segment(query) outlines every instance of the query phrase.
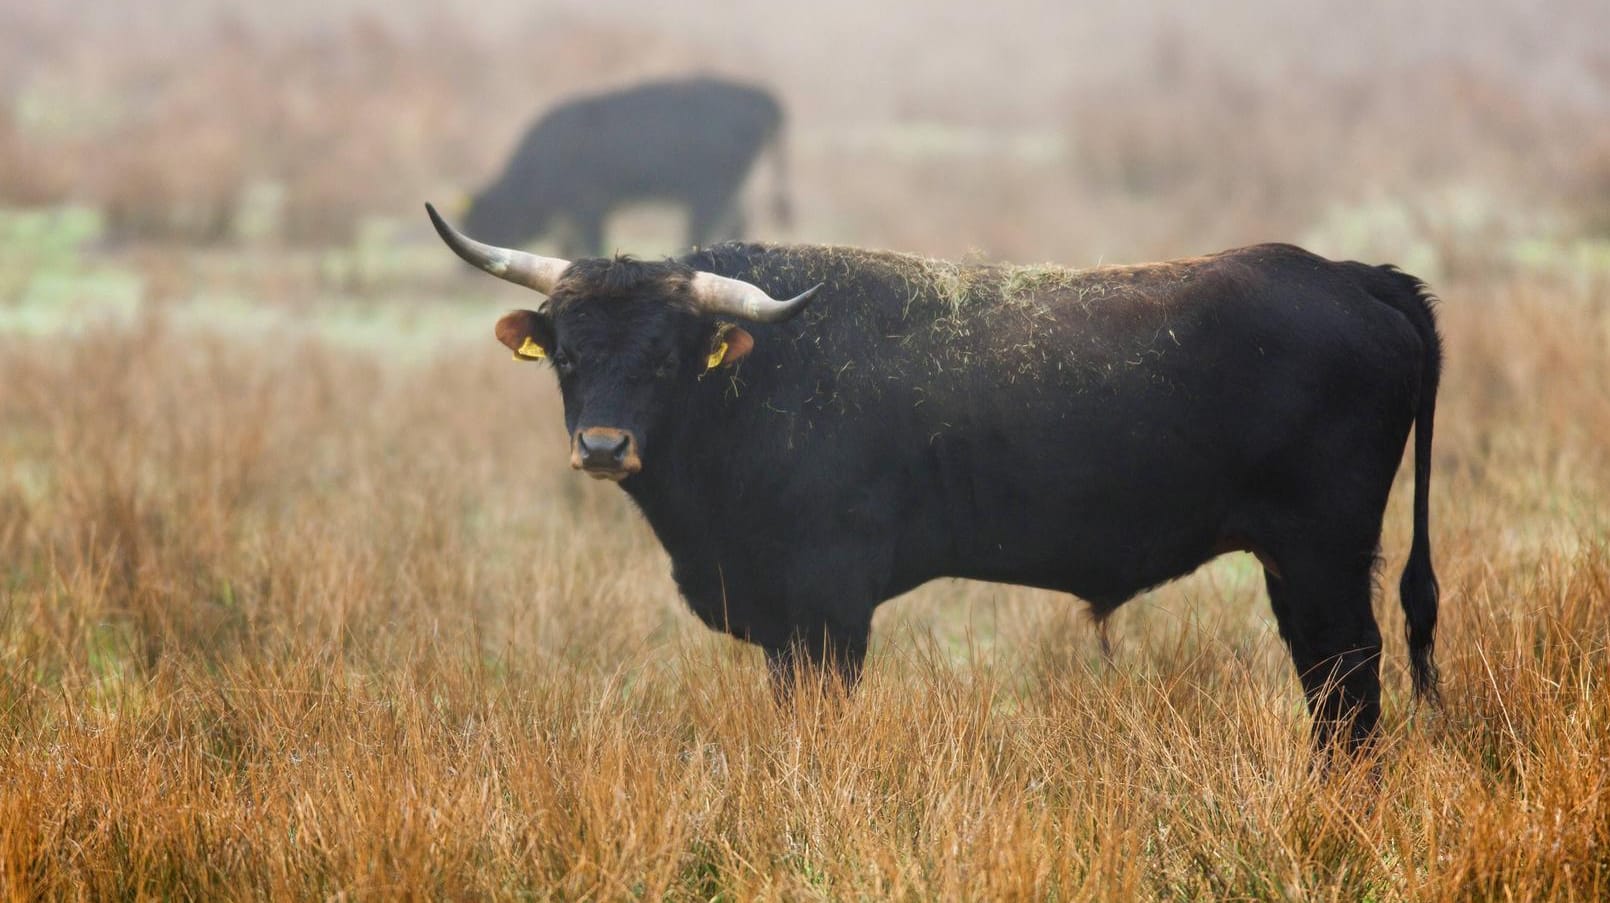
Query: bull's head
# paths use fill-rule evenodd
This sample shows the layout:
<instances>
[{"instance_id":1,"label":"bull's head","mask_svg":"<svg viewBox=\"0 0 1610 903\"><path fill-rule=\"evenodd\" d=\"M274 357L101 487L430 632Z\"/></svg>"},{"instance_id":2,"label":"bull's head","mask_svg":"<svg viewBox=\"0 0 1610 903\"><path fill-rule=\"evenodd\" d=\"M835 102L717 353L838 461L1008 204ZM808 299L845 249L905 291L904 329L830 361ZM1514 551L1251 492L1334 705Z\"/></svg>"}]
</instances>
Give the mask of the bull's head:
<instances>
[{"instance_id":1,"label":"bull's head","mask_svg":"<svg viewBox=\"0 0 1610 903\"><path fill-rule=\"evenodd\" d=\"M427 205L431 220L445 243L467 262L494 275L547 295L550 301L537 309L512 311L497 322L496 335L521 360L547 360L558 374L571 446L571 466L602 479L622 480L641 470L652 438L662 423L677 412L679 391L710 369L734 365L752 350L755 339L733 320L764 323L784 322L804 309L821 285L781 302L751 283L691 269L675 261L645 262L622 258L569 261L486 245L459 233Z\"/></svg>"}]
</instances>

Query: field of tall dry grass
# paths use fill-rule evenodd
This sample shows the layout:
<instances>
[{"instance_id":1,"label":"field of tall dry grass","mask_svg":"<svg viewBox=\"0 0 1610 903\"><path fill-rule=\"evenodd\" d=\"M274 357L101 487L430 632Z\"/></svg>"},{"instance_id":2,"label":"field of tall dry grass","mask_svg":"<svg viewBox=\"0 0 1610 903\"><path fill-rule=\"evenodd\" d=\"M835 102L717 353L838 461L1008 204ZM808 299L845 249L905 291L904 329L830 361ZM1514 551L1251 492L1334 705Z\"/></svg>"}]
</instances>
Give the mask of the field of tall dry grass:
<instances>
[{"instance_id":1,"label":"field of tall dry grass","mask_svg":"<svg viewBox=\"0 0 1610 903\"><path fill-rule=\"evenodd\" d=\"M628 1L538 24L495 2L517 25L498 37L414 3L367 4L351 19L291 1L252 20L186 0L164 21L78 22L85 5L0 5L0 898L186 898L1610 900L1610 209L1610 56L1545 67L1502 9L1456 33L1485 56L1422 59L1387 38L1355 68L1225 51L1253 26L1308 36L1315 22L1239 14L1157 34L1102 12L1145 77L1101 63L1102 35L1079 33L1090 62L1029 53L1012 81L986 78L1010 41L958 1L914 37L904 14L839 3L871 51L802 26L736 48L737 25L674 21ZM1373 759L1321 776L1310 765L1305 707L1252 559L1235 554L1129 603L1111 621L1116 654L1107 662L1078 600L967 581L934 583L880 609L865 681L853 696L772 699L759 651L704 630L676 596L666 557L618 489L571 474L552 376L514 364L490 337L496 316L527 299L510 287L467 276L426 233L417 202L474 186L535 110L570 91L717 59L696 35L710 28L725 68L770 82L790 103L798 219L788 237L1081 265L1285 238L1323 253L1402 263L1438 290L1447 349L1432 485L1433 554L1443 587L1440 708L1412 701L1394 587L1409 543L1411 473L1400 474L1383 535L1384 737ZM1041 43L1081 24L1057 4L1028 2ZM1561 51L1602 9L1563 3ZM664 241L654 218L616 235ZM822 71L826 41L844 71Z\"/></svg>"},{"instance_id":2,"label":"field of tall dry grass","mask_svg":"<svg viewBox=\"0 0 1610 903\"><path fill-rule=\"evenodd\" d=\"M551 377L455 330L378 321L360 343L295 320L259 326L190 325L163 312L0 341L0 889L13 898L76 896L867 898L1603 899L1610 888L1610 362L1606 281L1535 279L1444 288L1449 363L1439 417L1432 525L1445 600L1438 648L1446 682L1441 710L1411 703L1395 598L1377 600L1388 638L1386 735L1377 766L1318 780L1307 766L1306 715L1251 562L1231 559L1133 602L1116 616L1117 656L1104 665L1078 602L1049 594L962 582L930 586L880 611L866 684L851 699L774 707L758 652L707 632L680 606L661 551L617 490L570 474ZM1411 532L1406 475L1386 521L1385 571L1396 576Z\"/></svg>"}]
</instances>

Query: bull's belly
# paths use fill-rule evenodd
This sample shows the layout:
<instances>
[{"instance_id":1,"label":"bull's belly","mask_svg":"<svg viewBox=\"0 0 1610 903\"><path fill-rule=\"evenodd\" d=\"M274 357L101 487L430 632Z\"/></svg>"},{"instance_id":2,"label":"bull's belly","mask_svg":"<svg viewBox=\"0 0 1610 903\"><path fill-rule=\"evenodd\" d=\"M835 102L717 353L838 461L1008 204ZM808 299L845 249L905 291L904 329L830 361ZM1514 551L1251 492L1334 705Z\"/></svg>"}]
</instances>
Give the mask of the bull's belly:
<instances>
[{"instance_id":1,"label":"bull's belly","mask_svg":"<svg viewBox=\"0 0 1610 903\"><path fill-rule=\"evenodd\" d=\"M1026 586L1071 593L1101 608L1112 608L1145 589L1190 573L1224 549L1229 510L1222 499L1199 498L1184 506L1108 505L1089 500L1062 499L1052 508L1019 510L1013 518L987 518L956 525L949 544L950 556L941 573L934 575Z\"/></svg>"},{"instance_id":2,"label":"bull's belly","mask_svg":"<svg viewBox=\"0 0 1610 903\"><path fill-rule=\"evenodd\" d=\"M816 499L815 511L827 518L758 518L728 530L656 527L672 559L674 579L691 609L707 626L766 645L785 641L793 619L808 609L870 608L936 578L963 578L1068 592L1105 611L1144 590L1192 571L1224 549L1225 528L1236 501L1223 491L1224 481L1201 480L1178 470L1141 488L1138 480L1078 481L1031 480L1037 492L973 482L966 493L936 485L898 488L856 485L856 492Z\"/></svg>"},{"instance_id":3,"label":"bull's belly","mask_svg":"<svg viewBox=\"0 0 1610 903\"><path fill-rule=\"evenodd\" d=\"M1146 589L1190 573L1217 555L1218 543L1210 539L1166 549L1153 548L1142 551L1104 550L1104 554L1092 555L1085 551L1071 549L1062 554L1036 561L1012 560L979 560L960 563L943 576L1024 586L1070 593L1102 609L1113 608Z\"/></svg>"}]
</instances>

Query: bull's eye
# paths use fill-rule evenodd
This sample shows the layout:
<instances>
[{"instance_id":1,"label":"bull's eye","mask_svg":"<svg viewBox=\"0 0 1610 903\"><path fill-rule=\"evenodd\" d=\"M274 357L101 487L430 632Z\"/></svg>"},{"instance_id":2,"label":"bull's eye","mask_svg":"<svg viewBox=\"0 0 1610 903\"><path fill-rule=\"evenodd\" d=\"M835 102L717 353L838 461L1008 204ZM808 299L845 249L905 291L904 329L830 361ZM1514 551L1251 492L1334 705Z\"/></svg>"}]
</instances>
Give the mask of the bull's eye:
<instances>
[{"instance_id":1,"label":"bull's eye","mask_svg":"<svg viewBox=\"0 0 1610 903\"><path fill-rule=\"evenodd\" d=\"M554 366L562 376L569 376L575 369L575 365L574 360L571 355L561 349L556 351L552 358Z\"/></svg>"},{"instance_id":2,"label":"bull's eye","mask_svg":"<svg viewBox=\"0 0 1610 903\"><path fill-rule=\"evenodd\" d=\"M675 352L674 351L667 354L662 358L655 371L655 377L659 379L667 379L675 375L677 361Z\"/></svg>"}]
</instances>

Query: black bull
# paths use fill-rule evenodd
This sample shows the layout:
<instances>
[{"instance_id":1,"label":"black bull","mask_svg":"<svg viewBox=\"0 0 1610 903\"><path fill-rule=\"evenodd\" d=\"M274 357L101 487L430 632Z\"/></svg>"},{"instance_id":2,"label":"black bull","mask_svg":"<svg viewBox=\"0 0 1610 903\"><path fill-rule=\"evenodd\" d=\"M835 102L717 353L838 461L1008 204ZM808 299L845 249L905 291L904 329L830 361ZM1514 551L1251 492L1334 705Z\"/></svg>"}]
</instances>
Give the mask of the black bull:
<instances>
[{"instance_id":1,"label":"black bull","mask_svg":"<svg viewBox=\"0 0 1610 903\"><path fill-rule=\"evenodd\" d=\"M745 226L738 201L741 187L758 158L770 146L776 170L775 212L782 221L789 217L784 185L783 109L769 91L708 77L647 83L627 89L572 100L551 110L534 123L509 158L503 173L474 198L465 218L466 228L479 238L510 246L522 246L565 221L572 231L563 238L567 253L602 254L605 222L612 212L629 203L667 201L687 211L687 242L702 246L717 237L743 237Z\"/></svg>"},{"instance_id":2,"label":"black bull","mask_svg":"<svg viewBox=\"0 0 1610 903\"><path fill-rule=\"evenodd\" d=\"M1438 600L1427 526L1432 424L1441 353L1429 295L1420 281L1393 268L1326 260L1289 245L1263 245L1167 263L1076 270L957 264L847 248L727 244L668 261L515 259L467 241L438 219L444 239L471 262L551 295L541 310L512 312L499 323L499 338L524 357L549 356L558 371L575 467L620 481L669 553L679 590L705 624L762 645L775 672L799 663L834 666L853 681L864 659L873 611L881 602L941 576L1063 590L1087 600L1101 618L1140 591L1186 574L1226 551L1251 551L1262 564L1273 610L1302 682L1320 743L1363 744L1378 722L1380 638L1370 601L1384 508L1412 426L1416 431L1413 543L1400 586L1415 690L1435 694L1432 648ZM758 286L760 302L708 300ZM819 295L774 302L821 282Z\"/></svg>"}]
</instances>

